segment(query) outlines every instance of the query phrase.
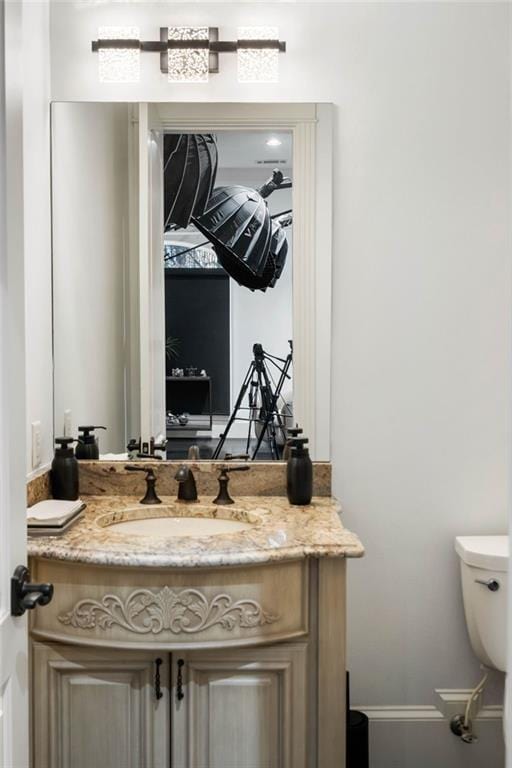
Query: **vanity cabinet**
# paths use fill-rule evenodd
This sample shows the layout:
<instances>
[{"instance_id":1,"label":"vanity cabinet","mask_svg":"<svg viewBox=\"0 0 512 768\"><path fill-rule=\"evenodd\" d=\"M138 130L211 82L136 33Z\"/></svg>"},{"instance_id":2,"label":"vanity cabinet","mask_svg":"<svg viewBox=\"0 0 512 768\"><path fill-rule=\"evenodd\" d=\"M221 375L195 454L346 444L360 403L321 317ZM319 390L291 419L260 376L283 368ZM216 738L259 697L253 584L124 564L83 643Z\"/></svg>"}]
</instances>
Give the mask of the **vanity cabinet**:
<instances>
[{"instance_id":1,"label":"vanity cabinet","mask_svg":"<svg viewBox=\"0 0 512 768\"><path fill-rule=\"evenodd\" d=\"M32 768L343 768L345 749L345 559L325 557L222 568L126 568L94 566L33 558L30 563L33 580L55 584L55 596L50 604L31 613L32 659Z\"/></svg>"},{"instance_id":2,"label":"vanity cabinet","mask_svg":"<svg viewBox=\"0 0 512 768\"><path fill-rule=\"evenodd\" d=\"M107 650L60 645L35 643L32 647L33 687L32 698L33 768L170 768L170 736L169 655L150 652L118 652ZM161 657L162 663L159 667L162 693L160 700L155 697L155 660Z\"/></svg>"},{"instance_id":3,"label":"vanity cabinet","mask_svg":"<svg viewBox=\"0 0 512 768\"><path fill-rule=\"evenodd\" d=\"M92 650L69 646L34 643L33 648L34 676L34 725L33 768L217 768L306 768L306 699L307 643L281 644L269 647L223 651L201 651L169 654L161 653Z\"/></svg>"},{"instance_id":4,"label":"vanity cabinet","mask_svg":"<svg viewBox=\"0 0 512 768\"><path fill-rule=\"evenodd\" d=\"M172 768L306 768L306 697L307 643L277 645L265 648L204 652L193 652L173 655L172 672ZM177 692L182 692L183 698L179 700Z\"/></svg>"}]
</instances>

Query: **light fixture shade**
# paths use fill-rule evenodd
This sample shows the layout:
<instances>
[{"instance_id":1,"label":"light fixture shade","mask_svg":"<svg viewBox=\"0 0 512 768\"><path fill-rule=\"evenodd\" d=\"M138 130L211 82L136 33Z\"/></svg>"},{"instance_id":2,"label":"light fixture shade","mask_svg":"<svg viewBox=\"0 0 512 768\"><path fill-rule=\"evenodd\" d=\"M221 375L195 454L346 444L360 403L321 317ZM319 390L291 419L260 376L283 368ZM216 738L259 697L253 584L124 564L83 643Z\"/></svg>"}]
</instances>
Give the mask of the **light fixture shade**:
<instances>
[{"instance_id":1,"label":"light fixture shade","mask_svg":"<svg viewBox=\"0 0 512 768\"><path fill-rule=\"evenodd\" d=\"M270 246L270 253L274 261L275 269L271 281L270 279L269 287L274 287L281 275L285 266L288 249L288 243L285 232L279 224L273 221L272 224L272 234Z\"/></svg>"},{"instance_id":2,"label":"light fixture shade","mask_svg":"<svg viewBox=\"0 0 512 768\"><path fill-rule=\"evenodd\" d=\"M216 139L212 134L165 134L164 139L164 230L176 227L186 228L189 224L192 216L200 216L204 211L214 188L217 170L218 157Z\"/></svg>"},{"instance_id":3,"label":"light fixture shade","mask_svg":"<svg viewBox=\"0 0 512 768\"><path fill-rule=\"evenodd\" d=\"M209 49L171 48L168 53L168 81L174 83L194 83L208 82L209 74ZM209 27L187 27L168 27L168 40L209 40Z\"/></svg>"},{"instance_id":4,"label":"light fixture shade","mask_svg":"<svg viewBox=\"0 0 512 768\"><path fill-rule=\"evenodd\" d=\"M238 65L238 82L243 83L276 83L279 79L279 51L275 49L239 49L237 53ZM278 40L278 27L239 27L238 32L238 40Z\"/></svg>"},{"instance_id":5,"label":"light fixture shade","mask_svg":"<svg viewBox=\"0 0 512 768\"><path fill-rule=\"evenodd\" d=\"M240 284L251 289L262 289L268 285L274 273L274 262L269 263L270 243L272 232L272 224L266 203L257 190L237 185L216 188L213 193L202 215L192 218L193 223L213 245L219 261L230 276Z\"/></svg>"},{"instance_id":6,"label":"light fixture shade","mask_svg":"<svg viewBox=\"0 0 512 768\"><path fill-rule=\"evenodd\" d=\"M98 51L99 80L103 83L135 83L140 81L140 49L132 48L125 48L107 49L103 48ZM113 26L104 26L99 28L98 33L99 40L120 40L125 39L138 40L140 32L138 27L132 26L117 27Z\"/></svg>"}]
</instances>

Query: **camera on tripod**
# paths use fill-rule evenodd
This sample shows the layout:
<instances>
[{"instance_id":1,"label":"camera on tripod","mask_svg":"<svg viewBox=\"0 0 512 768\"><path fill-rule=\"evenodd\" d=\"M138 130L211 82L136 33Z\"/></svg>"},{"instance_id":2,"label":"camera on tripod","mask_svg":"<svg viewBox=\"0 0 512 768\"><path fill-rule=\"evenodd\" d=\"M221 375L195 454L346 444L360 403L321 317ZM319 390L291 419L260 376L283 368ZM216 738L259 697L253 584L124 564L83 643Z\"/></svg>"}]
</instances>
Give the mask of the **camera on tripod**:
<instances>
[{"instance_id":1,"label":"camera on tripod","mask_svg":"<svg viewBox=\"0 0 512 768\"><path fill-rule=\"evenodd\" d=\"M253 461L261 448L264 438L268 442L272 460L280 459L280 445L286 432L283 414L279 406L285 381L291 379L289 372L292 363L293 343L289 339L290 351L285 359L270 354L265 351L261 343L254 343L253 348L253 359L250 364L232 413L213 455L214 460L220 458L220 453L235 421L248 421L248 429L246 443L246 453ZM270 366L279 372L278 381L274 380ZM256 444L251 456L251 442L255 438ZM247 393L248 405L242 404ZM283 409L292 411L286 403ZM292 416L291 412L285 416Z\"/></svg>"}]
</instances>

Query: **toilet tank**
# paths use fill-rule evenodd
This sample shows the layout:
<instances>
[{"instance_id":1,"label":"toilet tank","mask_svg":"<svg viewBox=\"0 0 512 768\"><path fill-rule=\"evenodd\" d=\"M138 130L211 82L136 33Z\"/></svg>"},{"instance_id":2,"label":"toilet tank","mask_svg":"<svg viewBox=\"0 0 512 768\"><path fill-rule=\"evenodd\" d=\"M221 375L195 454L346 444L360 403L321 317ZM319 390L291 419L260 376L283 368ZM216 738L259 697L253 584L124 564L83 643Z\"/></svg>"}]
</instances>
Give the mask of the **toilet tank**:
<instances>
[{"instance_id":1,"label":"toilet tank","mask_svg":"<svg viewBox=\"0 0 512 768\"><path fill-rule=\"evenodd\" d=\"M508 536L464 536L456 538L455 548L460 558L463 600L468 631L474 652L484 665L502 671L506 671L506 630L509 550Z\"/></svg>"}]
</instances>

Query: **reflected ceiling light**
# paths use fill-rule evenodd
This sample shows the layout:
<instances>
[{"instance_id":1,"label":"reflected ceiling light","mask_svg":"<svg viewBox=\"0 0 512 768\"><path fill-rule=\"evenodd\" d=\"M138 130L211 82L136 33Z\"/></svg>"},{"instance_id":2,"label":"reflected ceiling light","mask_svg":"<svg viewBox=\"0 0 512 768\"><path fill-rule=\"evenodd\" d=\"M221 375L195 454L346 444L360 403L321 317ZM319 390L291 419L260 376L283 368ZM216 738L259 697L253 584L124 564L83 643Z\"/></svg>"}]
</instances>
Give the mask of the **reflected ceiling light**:
<instances>
[{"instance_id":1,"label":"reflected ceiling light","mask_svg":"<svg viewBox=\"0 0 512 768\"><path fill-rule=\"evenodd\" d=\"M278 58L279 50L273 47L267 48L260 46L251 46L250 41L270 41L278 39L278 27L239 27L238 32L239 41L238 56L238 82L243 83L277 83L279 78Z\"/></svg>"},{"instance_id":2,"label":"reflected ceiling light","mask_svg":"<svg viewBox=\"0 0 512 768\"><path fill-rule=\"evenodd\" d=\"M99 28L98 33L101 42L106 43L98 48L98 59L99 81L105 83L135 83L140 81L140 57L139 28L134 26L104 26Z\"/></svg>"},{"instance_id":3,"label":"reflected ceiling light","mask_svg":"<svg viewBox=\"0 0 512 768\"><path fill-rule=\"evenodd\" d=\"M269 147L276 147L281 146L282 142L281 140L276 137L271 137L266 141L266 145Z\"/></svg>"},{"instance_id":4,"label":"reflected ceiling light","mask_svg":"<svg viewBox=\"0 0 512 768\"><path fill-rule=\"evenodd\" d=\"M138 27L100 27L98 40L92 41L92 51L99 53L99 78L101 82L138 82L140 77L140 51L160 54L160 72L167 74L170 83L204 83L208 81L209 74L219 72L219 53L237 53L239 81L245 83L270 83L278 81L278 54L286 51L286 43L278 39L277 27L240 27L237 41L220 41L217 27L203 27L180 26L160 28L160 41L140 41Z\"/></svg>"}]
</instances>

